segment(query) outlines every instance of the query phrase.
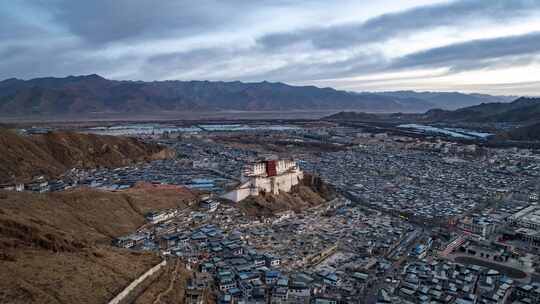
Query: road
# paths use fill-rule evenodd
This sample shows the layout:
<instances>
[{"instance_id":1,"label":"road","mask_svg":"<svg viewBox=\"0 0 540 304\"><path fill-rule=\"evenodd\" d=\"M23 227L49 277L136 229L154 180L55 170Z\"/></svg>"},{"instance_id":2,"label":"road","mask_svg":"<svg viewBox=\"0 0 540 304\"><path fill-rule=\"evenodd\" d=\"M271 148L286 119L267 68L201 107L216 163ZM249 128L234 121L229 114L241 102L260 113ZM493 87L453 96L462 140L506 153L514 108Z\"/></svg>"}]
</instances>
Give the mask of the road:
<instances>
[{"instance_id":1,"label":"road","mask_svg":"<svg viewBox=\"0 0 540 304\"><path fill-rule=\"evenodd\" d=\"M412 248L418 245L423 237L427 236L424 230L420 228L417 228L402 239L399 244L391 252L387 254L387 257L391 257L400 252L399 259L393 262L391 267L383 273L368 281L368 286L362 298L362 303L372 304L377 302L377 295L379 290L388 286L389 283L384 280L389 277L394 278L399 271L403 263L407 261L410 257L408 255Z\"/></svg>"}]
</instances>

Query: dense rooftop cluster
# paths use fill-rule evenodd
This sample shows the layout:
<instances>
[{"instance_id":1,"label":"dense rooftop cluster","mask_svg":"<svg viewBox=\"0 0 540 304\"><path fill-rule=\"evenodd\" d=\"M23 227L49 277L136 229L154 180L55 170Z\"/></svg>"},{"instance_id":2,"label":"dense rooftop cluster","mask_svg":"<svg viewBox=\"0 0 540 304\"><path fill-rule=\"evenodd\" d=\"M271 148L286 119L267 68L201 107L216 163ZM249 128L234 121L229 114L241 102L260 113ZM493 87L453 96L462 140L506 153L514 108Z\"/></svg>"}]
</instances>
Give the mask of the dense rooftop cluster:
<instances>
[{"instance_id":1,"label":"dense rooftop cluster","mask_svg":"<svg viewBox=\"0 0 540 304\"><path fill-rule=\"evenodd\" d=\"M198 275L190 279L186 294L189 303L201 303L203 296L210 294L219 303L389 303L526 304L539 303L538 270L540 266L540 240L537 202L540 191L540 158L535 151L523 149L496 149L433 138L412 138L334 125L310 126L282 129L231 129L179 130L177 134L143 135L176 150L177 158L113 169L71 170L65 182L71 186L83 185L118 191L132 186L140 181L162 184L182 185L205 193L200 202L185 209L156 210L145 215L149 223L131 234L116 238L114 245L132 250L154 251L167 259L179 260ZM269 156L297 159L303 171L319 176L338 190L338 197L324 204L299 210L285 210L251 217L238 205L220 198L221 193L238 185L244 164Z\"/></svg>"}]
</instances>

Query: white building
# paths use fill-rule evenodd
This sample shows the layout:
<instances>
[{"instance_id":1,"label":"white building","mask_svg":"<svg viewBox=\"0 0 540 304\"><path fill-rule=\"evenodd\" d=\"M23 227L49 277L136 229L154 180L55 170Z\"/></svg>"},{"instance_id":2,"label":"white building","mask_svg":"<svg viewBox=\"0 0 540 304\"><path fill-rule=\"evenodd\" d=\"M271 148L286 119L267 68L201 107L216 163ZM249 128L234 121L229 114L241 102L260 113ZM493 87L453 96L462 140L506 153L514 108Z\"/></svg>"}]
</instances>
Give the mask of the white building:
<instances>
[{"instance_id":1,"label":"white building","mask_svg":"<svg viewBox=\"0 0 540 304\"><path fill-rule=\"evenodd\" d=\"M153 224L168 220L178 215L179 211L176 209L170 209L172 210L168 210L156 212L151 212L147 214L145 216L148 221Z\"/></svg>"},{"instance_id":2,"label":"white building","mask_svg":"<svg viewBox=\"0 0 540 304\"><path fill-rule=\"evenodd\" d=\"M528 207L521 210L515 214L511 216L508 220L511 225L514 225L519 227L537 230L540 230L540 206L532 205Z\"/></svg>"},{"instance_id":3,"label":"white building","mask_svg":"<svg viewBox=\"0 0 540 304\"><path fill-rule=\"evenodd\" d=\"M20 184L20 183L18 184L6 184L0 185L0 190L11 191L21 192L24 191L24 184Z\"/></svg>"},{"instance_id":4,"label":"white building","mask_svg":"<svg viewBox=\"0 0 540 304\"><path fill-rule=\"evenodd\" d=\"M207 198L209 199L205 199L200 202L200 207L203 209L209 211L207 212L212 212L216 211L220 203L215 200L211 199Z\"/></svg>"},{"instance_id":5,"label":"white building","mask_svg":"<svg viewBox=\"0 0 540 304\"><path fill-rule=\"evenodd\" d=\"M493 220L489 218L483 217L466 217L460 221L459 225L461 229L467 232L475 234L480 236L485 239L489 238L489 236L493 234L497 231L498 227L497 223Z\"/></svg>"},{"instance_id":6,"label":"white building","mask_svg":"<svg viewBox=\"0 0 540 304\"><path fill-rule=\"evenodd\" d=\"M275 194L279 194L280 191L286 192L290 192L293 186L297 185L303 177L303 173L299 168L296 162L289 160L268 160L247 165L242 171L241 182L240 186L222 196L222 197L235 202L238 202L250 196L257 196L262 192Z\"/></svg>"}]
</instances>

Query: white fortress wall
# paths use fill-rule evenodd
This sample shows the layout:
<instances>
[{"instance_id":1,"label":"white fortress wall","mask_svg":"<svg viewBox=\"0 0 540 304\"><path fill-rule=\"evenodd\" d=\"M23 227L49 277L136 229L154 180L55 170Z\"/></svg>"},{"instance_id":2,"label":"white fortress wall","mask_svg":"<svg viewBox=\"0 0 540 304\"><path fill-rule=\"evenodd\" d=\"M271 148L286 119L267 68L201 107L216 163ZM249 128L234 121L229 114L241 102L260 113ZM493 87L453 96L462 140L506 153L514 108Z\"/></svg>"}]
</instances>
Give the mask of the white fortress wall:
<instances>
[{"instance_id":1,"label":"white fortress wall","mask_svg":"<svg viewBox=\"0 0 540 304\"><path fill-rule=\"evenodd\" d=\"M221 196L224 198L235 202L238 202L246 198L251 195L257 195L259 191L253 191L257 189L253 189L251 184L249 181L244 183L237 188Z\"/></svg>"},{"instance_id":2,"label":"white fortress wall","mask_svg":"<svg viewBox=\"0 0 540 304\"><path fill-rule=\"evenodd\" d=\"M260 191L264 191L268 193L279 194L279 191L290 192L292 187L298 184L303 177L303 173L300 171L294 171L271 177L258 177L254 178L254 182L253 186Z\"/></svg>"},{"instance_id":3,"label":"white fortress wall","mask_svg":"<svg viewBox=\"0 0 540 304\"><path fill-rule=\"evenodd\" d=\"M286 192L290 192L293 186L297 185L303 177L303 173L298 167L295 161L288 160L280 160L276 162L276 176L267 176L266 163L258 163L247 166L243 169L242 179L243 183L236 189L221 196L234 202L238 202L246 198L251 195L255 196L262 192L271 193L277 195L281 191Z\"/></svg>"}]
</instances>

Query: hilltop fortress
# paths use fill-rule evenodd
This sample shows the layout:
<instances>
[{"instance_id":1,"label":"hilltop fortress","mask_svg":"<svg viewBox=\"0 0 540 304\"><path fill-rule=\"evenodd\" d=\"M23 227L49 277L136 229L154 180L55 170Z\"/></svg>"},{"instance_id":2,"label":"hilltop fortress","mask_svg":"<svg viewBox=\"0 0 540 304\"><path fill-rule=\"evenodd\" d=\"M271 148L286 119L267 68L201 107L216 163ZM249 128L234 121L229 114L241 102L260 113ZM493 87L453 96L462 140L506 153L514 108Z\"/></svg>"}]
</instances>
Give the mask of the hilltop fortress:
<instances>
[{"instance_id":1,"label":"hilltop fortress","mask_svg":"<svg viewBox=\"0 0 540 304\"><path fill-rule=\"evenodd\" d=\"M303 173L300 169L295 161L291 160L267 160L249 164L245 166L242 172L241 181L240 185L235 189L223 195L222 197L235 202L238 202L250 196L257 196L262 192L266 193L279 194L280 191L286 192L290 192L293 186L297 185L303 178Z\"/></svg>"}]
</instances>

